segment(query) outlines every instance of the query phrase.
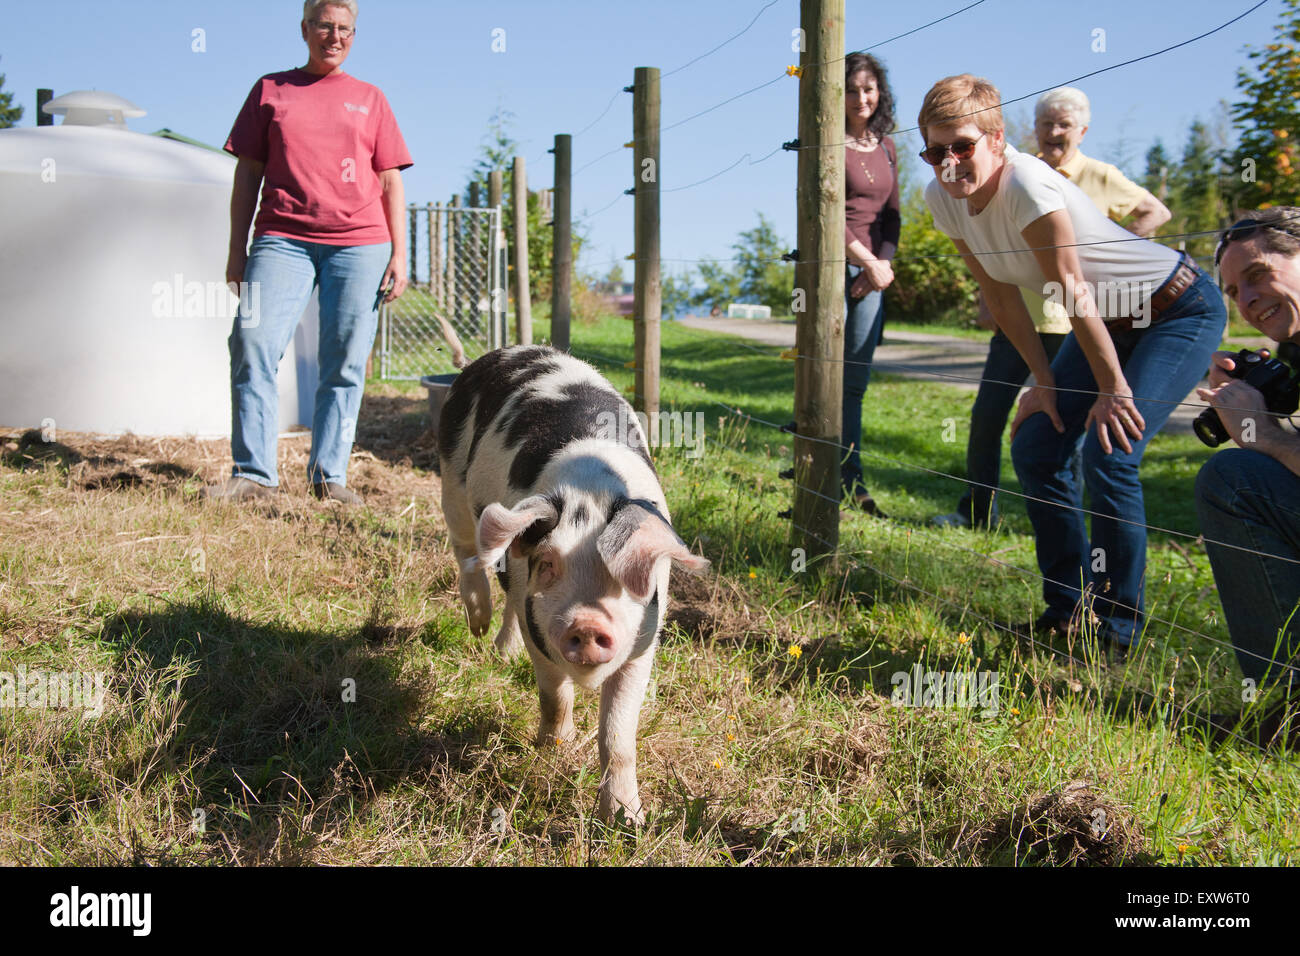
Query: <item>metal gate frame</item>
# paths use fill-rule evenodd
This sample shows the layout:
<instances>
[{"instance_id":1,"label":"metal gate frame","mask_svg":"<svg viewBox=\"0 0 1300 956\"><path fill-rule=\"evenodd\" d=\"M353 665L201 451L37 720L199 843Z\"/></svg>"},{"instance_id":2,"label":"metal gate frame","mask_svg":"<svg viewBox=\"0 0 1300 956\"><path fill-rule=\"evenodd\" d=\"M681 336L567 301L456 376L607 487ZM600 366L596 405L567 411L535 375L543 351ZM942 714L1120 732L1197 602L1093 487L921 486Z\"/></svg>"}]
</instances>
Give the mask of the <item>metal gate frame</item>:
<instances>
[{"instance_id":1,"label":"metal gate frame","mask_svg":"<svg viewBox=\"0 0 1300 956\"><path fill-rule=\"evenodd\" d=\"M456 331L468 360L509 344L507 318L508 290L505 243L501 207L468 207L456 205L411 204L407 207L409 226L409 287L406 294L395 302L381 304L379 322L379 378L389 380L418 380L421 376L455 371L436 314L442 314Z\"/></svg>"}]
</instances>

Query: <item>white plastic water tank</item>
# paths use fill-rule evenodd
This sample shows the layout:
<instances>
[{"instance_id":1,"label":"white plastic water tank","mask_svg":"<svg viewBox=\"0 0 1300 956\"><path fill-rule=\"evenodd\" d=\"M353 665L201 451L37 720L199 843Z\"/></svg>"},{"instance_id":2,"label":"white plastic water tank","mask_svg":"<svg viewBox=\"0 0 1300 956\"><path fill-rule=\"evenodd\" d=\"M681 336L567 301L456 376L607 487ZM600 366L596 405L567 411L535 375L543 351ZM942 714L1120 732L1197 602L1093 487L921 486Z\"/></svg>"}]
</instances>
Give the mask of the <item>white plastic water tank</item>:
<instances>
[{"instance_id":1,"label":"white plastic water tank","mask_svg":"<svg viewBox=\"0 0 1300 956\"><path fill-rule=\"evenodd\" d=\"M93 99L78 106L73 94L47 103L49 113L73 99L64 126L0 129L0 424L24 428L50 424L59 429L110 434L229 436L231 411L228 346L237 301L224 286L234 158L195 146L126 130L120 119L135 107L111 104L97 126ZM317 378L317 315L314 297L280 366L280 426L310 425Z\"/></svg>"}]
</instances>

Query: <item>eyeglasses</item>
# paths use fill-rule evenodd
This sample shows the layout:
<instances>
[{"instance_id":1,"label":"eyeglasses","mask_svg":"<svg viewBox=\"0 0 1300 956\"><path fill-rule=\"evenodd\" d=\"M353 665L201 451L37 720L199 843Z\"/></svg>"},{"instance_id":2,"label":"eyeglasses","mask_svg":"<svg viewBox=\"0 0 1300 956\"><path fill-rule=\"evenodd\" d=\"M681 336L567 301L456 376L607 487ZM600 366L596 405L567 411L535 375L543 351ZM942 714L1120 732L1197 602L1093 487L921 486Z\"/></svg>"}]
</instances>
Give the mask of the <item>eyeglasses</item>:
<instances>
[{"instance_id":1,"label":"eyeglasses","mask_svg":"<svg viewBox=\"0 0 1300 956\"><path fill-rule=\"evenodd\" d=\"M957 161L967 160L974 154L976 145L987 133L983 133L974 140L959 140L951 144L943 145L934 145L920 151L918 155L927 163L932 166L938 166L942 164L950 151Z\"/></svg>"},{"instance_id":2,"label":"eyeglasses","mask_svg":"<svg viewBox=\"0 0 1300 956\"><path fill-rule=\"evenodd\" d=\"M1239 221L1222 233L1215 251L1215 266L1218 267L1226 248L1231 242L1250 238L1260 229L1276 229L1272 225L1248 218Z\"/></svg>"},{"instance_id":3,"label":"eyeglasses","mask_svg":"<svg viewBox=\"0 0 1300 956\"><path fill-rule=\"evenodd\" d=\"M333 32L337 32L342 39L348 39L352 38L355 32L355 28L330 22L313 19L309 21L317 34L323 37L327 37Z\"/></svg>"}]
</instances>

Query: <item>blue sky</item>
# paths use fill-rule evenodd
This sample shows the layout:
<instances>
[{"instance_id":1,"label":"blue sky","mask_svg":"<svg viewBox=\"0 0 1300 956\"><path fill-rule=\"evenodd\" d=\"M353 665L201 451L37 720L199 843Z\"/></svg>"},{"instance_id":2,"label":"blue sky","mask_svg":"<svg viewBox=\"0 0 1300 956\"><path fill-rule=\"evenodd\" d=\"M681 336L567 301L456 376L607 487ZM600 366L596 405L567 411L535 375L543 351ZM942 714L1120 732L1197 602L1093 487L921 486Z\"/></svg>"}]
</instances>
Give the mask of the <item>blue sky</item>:
<instances>
[{"instance_id":1,"label":"blue sky","mask_svg":"<svg viewBox=\"0 0 1300 956\"><path fill-rule=\"evenodd\" d=\"M793 62L791 31L798 26L799 0L709 0L646 2L627 0L482 0L472 5L410 0L361 0L357 39L344 69L385 90L417 164L404 174L408 201L444 201L464 184L496 107L515 113L511 134L520 142L534 189L552 184L551 145L556 132L577 134L612 107L574 142L574 213L596 213L584 225L591 242L582 266L601 273L632 250L632 198L617 198L632 182L632 151L618 148L631 138L631 95L620 92L639 65L674 70L737 33L763 11L745 35L662 82L662 120L665 127L780 75ZM149 111L130 126L145 133L163 126L220 146L256 77L306 62L298 27L302 6L292 0L123 0L115 5L82 0L0 1L0 71L33 125L35 88L110 90ZM1009 100L1192 38L1249 9L1257 0L987 0L947 21L872 50L888 68L902 127L911 127L926 89L944 75L968 71L989 77ZM661 163L664 268L679 271L698 258L730 255L730 244L764 212L791 246L795 236L795 154L781 151L753 165L797 132L797 79L787 78L662 134ZM1244 48L1270 42L1281 0L1272 0L1243 20L1202 41L1079 83L1092 99L1094 120L1083 149L1139 175L1145 151L1156 138L1179 149L1192 119L1212 119L1219 100L1235 101L1235 70L1246 63ZM847 1L847 48L864 48L962 8L972 0L916 0L910 3ZM900 137L900 152L914 154L920 145L913 132ZM747 154L750 158L703 185L668 193L724 170ZM206 53L191 52L193 29L206 33ZM505 52L492 52L493 30L504 29ZM1007 108L1010 115L1029 115L1033 100ZM1104 30L1105 51L1095 51L1095 30Z\"/></svg>"}]
</instances>

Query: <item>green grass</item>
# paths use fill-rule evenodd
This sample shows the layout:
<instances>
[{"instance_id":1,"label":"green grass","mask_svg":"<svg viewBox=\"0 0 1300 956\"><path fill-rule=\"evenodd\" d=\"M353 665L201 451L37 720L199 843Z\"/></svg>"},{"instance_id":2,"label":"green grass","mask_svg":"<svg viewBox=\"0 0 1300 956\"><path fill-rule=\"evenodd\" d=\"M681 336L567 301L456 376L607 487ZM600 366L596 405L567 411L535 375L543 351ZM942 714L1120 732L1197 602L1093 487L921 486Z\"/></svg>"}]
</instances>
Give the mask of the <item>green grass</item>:
<instances>
[{"instance_id":1,"label":"green grass","mask_svg":"<svg viewBox=\"0 0 1300 956\"><path fill-rule=\"evenodd\" d=\"M792 571L790 526L775 515L790 503L788 435L730 416L720 403L777 423L790 418L794 363L724 338L668 324L663 327L664 406L705 413L707 441L702 459L665 447L656 455L676 527L714 562L715 577L674 579L673 604L638 742L641 789L652 820L639 836L596 823L596 697L579 693L576 747L560 751L534 749L538 701L529 664L499 660L489 642L466 634L423 430L423 389L372 383L363 407L350 483L368 497L366 508L342 513L305 498L305 443L282 442L288 499L275 510L201 507L195 491L227 467L220 443L64 440L66 452L46 457L13 439L0 468L0 667L104 670L110 689L102 717L61 710L0 710L0 863L350 864L848 864L1280 863L1296 859L1300 786L1294 758L1233 745L1211 749L1198 734L1171 726L1178 708L1225 708L1239 699L1236 661L1217 644L1153 623L1127 668L1103 667L1083 642L1067 648L1081 663L1014 641L990 622L1027 621L1041 606L1036 579L990 561L1035 568L1024 507L1007 497L1004 526L992 533L935 533L920 523L953 507L960 486L911 466L960 473L971 394L940 385L874 376L864 408L869 486L895 522L846 519L840 566ZM1203 549L1193 541L1155 533L1150 541L1147 607L1154 614L1226 641ZM1158 436L1144 466L1149 524L1195 532L1191 482L1208 453L1192 437ZM927 669L997 671L1001 694L994 716L960 708L890 706L895 676L917 665ZM631 322L613 318L572 327L573 346L623 388L630 388ZM958 423L954 442L942 441L947 418Z\"/></svg>"}]
</instances>

